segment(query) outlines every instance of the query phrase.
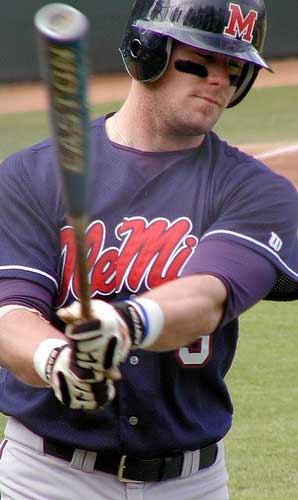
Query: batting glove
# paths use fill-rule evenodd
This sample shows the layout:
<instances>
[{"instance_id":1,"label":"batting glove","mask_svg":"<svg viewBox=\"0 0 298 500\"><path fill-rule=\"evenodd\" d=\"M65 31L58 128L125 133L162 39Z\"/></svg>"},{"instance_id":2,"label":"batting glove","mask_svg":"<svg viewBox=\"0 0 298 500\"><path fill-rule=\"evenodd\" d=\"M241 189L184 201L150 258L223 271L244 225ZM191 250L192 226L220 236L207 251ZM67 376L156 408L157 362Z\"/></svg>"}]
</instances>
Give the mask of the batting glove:
<instances>
[{"instance_id":1,"label":"batting glove","mask_svg":"<svg viewBox=\"0 0 298 500\"><path fill-rule=\"evenodd\" d=\"M59 317L68 324L65 333L72 343L76 363L78 367L92 371L96 380L101 380L105 377L115 380L119 379L121 375L118 367L120 363L124 362L130 349L143 348L151 345L160 333L163 325L163 315L158 304L149 299L136 299L116 303L112 305L100 300L91 300L91 313L94 319L85 321L80 319L80 302L75 302L65 308L58 311Z\"/></svg>"},{"instance_id":2,"label":"batting glove","mask_svg":"<svg viewBox=\"0 0 298 500\"><path fill-rule=\"evenodd\" d=\"M58 400L69 408L74 409L93 410L101 408L114 399L116 391L112 380L104 378L99 382L93 383L88 381L88 377L89 373L74 367L72 350L69 344L59 339L45 339L38 347L34 355L34 366L41 379L45 381L53 390Z\"/></svg>"}]
</instances>

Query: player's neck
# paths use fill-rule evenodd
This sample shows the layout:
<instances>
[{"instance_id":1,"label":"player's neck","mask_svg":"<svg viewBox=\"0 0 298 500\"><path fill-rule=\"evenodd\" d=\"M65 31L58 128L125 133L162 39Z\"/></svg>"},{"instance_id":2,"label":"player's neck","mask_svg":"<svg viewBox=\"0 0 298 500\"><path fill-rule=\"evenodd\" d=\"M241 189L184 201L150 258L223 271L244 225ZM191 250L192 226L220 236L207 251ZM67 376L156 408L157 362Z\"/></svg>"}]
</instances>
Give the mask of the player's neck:
<instances>
[{"instance_id":1,"label":"player's neck","mask_svg":"<svg viewBox=\"0 0 298 500\"><path fill-rule=\"evenodd\" d=\"M204 135L198 136L186 136L169 132L158 113L154 112L150 113L150 106L135 98L135 96L129 96L119 111L106 121L106 131L110 140L121 145L142 151L153 152L171 151L189 149L200 145L204 139Z\"/></svg>"}]
</instances>

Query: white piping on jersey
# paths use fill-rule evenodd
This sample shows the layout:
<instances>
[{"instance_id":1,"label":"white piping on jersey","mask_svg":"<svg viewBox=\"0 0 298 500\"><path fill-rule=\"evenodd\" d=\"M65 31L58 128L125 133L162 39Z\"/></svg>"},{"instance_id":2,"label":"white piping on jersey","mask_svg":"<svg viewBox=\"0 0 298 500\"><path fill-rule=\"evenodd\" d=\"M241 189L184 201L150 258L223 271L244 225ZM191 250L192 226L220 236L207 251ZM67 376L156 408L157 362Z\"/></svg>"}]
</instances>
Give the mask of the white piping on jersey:
<instances>
[{"instance_id":1,"label":"white piping on jersey","mask_svg":"<svg viewBox=\"0 0 298 500\"><path fill-rule=\"evenodd\" d=\"M293 275L298 278L298 274L294 271L283 261L279 255L266 245L248 236L228 230L215 230L207 233L201 238L201 242L209 236L217 234L227 234L242 239L246 240L264 249L268 252L272 254L281 264L285 268ZM57 290L59 289L58 282L49 274L39 270L30 267L15 265L17 266L0 266L0 272L2 269L5 270L13 269L20 270L30 272L43 276L47 278L54 283Z\"/></svg>"},{"instance_id":2,"label":"white piping on jersey","mask_svg":"<svg viewBox=\"0 0 298 500\"><path fill-rule=\"evenodd\" d=\"M16 265L10 265L6 266L0 266L0 271L3 270L20 270L29 272L33 273L38 274L49 279L50 280L54 283L57 290L58 290L59 286L57 281L50 275L47 273L34 268L24 266Z\"/></svg>"},{"instance_id":3,"label":"white piping on jersey","mask_svg":"<svg viewBox=\"0 0 298 500\"><path fill-rule=\"evenodd\" d=\"M282 260L280 256L269 247L266 245L256 240L251 237L241 234L228 230L215 230L207 233L201 238L201 241L211 235L218 234L226 234L238 237L238 238L246 240L258 246L263 248L274 256L282 265L284 267L292 274L296 277L298 278L298 274L294 271Z\"/></svg>"}]
</instances>

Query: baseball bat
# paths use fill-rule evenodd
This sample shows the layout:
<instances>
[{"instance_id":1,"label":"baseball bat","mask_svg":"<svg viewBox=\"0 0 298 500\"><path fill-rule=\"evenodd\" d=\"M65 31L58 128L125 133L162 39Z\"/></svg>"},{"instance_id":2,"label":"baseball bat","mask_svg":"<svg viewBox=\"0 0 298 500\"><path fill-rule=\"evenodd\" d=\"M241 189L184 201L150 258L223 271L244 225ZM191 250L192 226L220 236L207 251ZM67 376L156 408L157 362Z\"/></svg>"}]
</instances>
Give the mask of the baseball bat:
<instances>
[{"instance_id":1,"label":"baseball bat","mask_svg":"<svg viewBox=\"0 0 298 500\"><path fill-rule=\"evenodd\" d=\"M61 3L51 3L38 10L34 18L34 23L38 36L40 64L43 78L47 88L49 100L49 115L62 189L62 195L66 209L68 221L73 228L77 270L78 274L78 286L82 320L91 318L89 282L86 250L87 250L85 230L87 225L88 201L89 141L88 136L89 120L87 102L87 38L89 30L89 23L84 14L72 7Z\"/></svg>"}]
</instances>

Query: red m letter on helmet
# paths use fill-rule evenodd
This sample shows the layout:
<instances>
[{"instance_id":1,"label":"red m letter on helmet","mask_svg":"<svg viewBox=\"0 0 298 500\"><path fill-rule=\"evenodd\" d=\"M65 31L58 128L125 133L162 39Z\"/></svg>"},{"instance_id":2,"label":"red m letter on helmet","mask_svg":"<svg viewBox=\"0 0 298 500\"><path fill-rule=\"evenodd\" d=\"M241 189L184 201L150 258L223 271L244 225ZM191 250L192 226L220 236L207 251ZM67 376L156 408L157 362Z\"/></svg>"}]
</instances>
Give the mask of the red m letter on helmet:
<instances>
[{"instance_id":1,"label":"red m letter on helmet","mask_svg":"<svg viewBox=\"0 0 298 500\"><path fill-rule=\"evenodd\" d=\"M241 8L238 4L230 3L229 8L230 12L230 16L228 24L224 30L224 34L231 36L235 38L238 37L242 40L251 43L253 39L253 32L254 28L258 15L257 11L251 9L245 18L244 17Z\"/></svg>"}]
</instances>

